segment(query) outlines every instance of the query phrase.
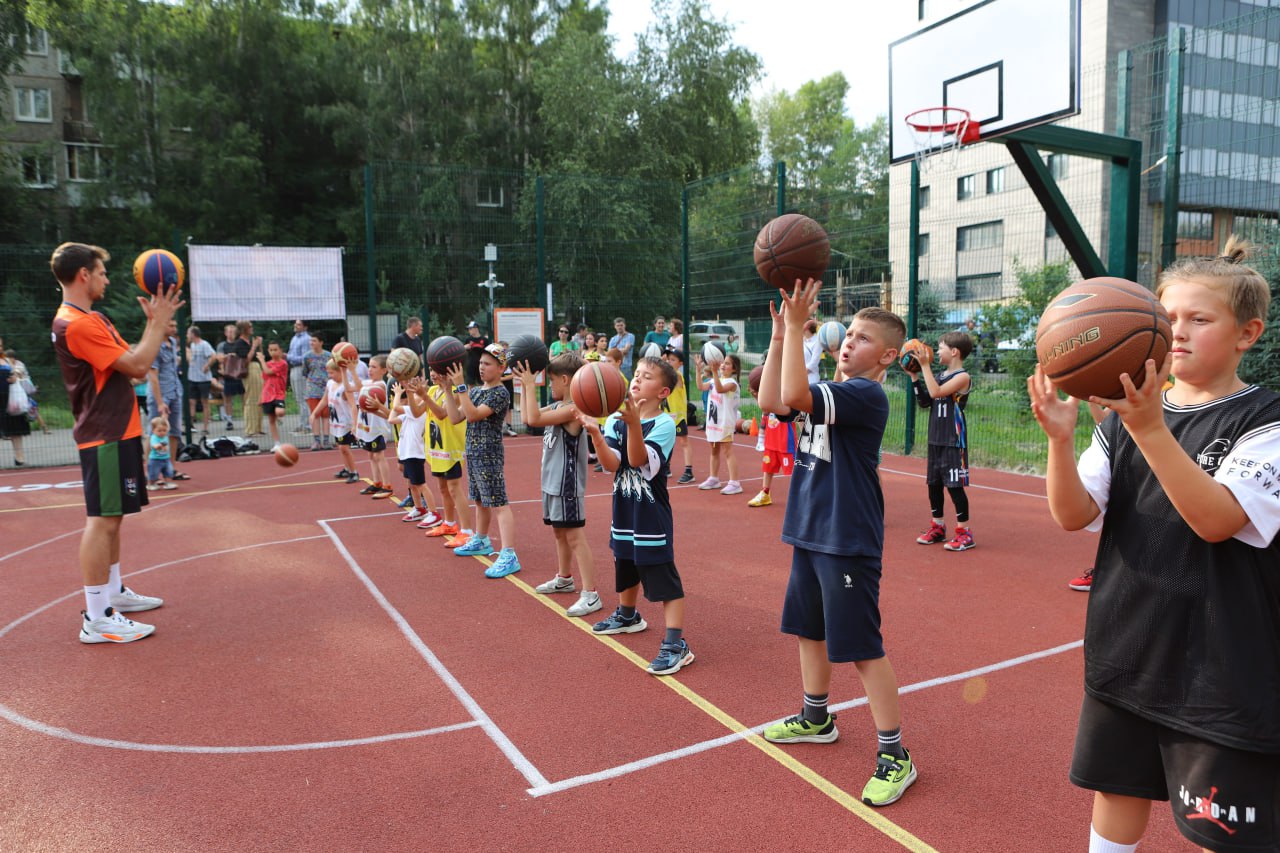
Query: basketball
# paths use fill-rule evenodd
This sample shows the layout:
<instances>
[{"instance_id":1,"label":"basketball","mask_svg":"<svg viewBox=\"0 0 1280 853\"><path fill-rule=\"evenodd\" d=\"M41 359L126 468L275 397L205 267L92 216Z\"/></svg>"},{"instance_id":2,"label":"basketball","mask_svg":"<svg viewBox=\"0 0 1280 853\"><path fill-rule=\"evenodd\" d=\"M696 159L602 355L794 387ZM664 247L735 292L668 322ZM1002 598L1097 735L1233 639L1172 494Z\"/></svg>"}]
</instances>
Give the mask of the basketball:
<instances>
[{"instance_id":1,"label":"basketball","mask_svg":"<svg viewBox=\"0 0 1280 853\"><path fill-rule=\"evenodd\" d=\"M299 459L299 451L293 444L282 443L276 447L274 454L275 462L282 467L290 467L297 463Z\"/></svg>"},{"instance_id":2,"label":"basketball","mask_svg":"<svg viewBox=\"0 0 1280 853\"><path fill-rule=\"evenodd\" d=\"M752 395L758 397L760 385L764 370L764 365L758 365L749 372L748 379L748 385Z\"/></svg>"},{"instance_id":3,"label":"basketball","mask_svg":"<svg viewBox=\"0 0 1280 853\"><path fill-rule=\"evenodd\" d=\"M702 350L702 357L704 362L710 365L717 365L723 362L725 358L725 353L723 347L717 343L708 341L704 346Z\"/></svg>"},{"instance_id":4,"label":"basketball","mask_svg":"<svg viewBox=\"0 0 1280 853\"><path fill-rule=\"evenodd\" d=\"M1134 282L1112 277L1098 277L1070 286L1053 298L1041 316L1036 333L1036 354L1041 369L1057 388L1073 397L1114 399L1125 396L1119 375L1127 373L1136 387L1141 385L1145 377L1145 360L1152 359L1161 367L1170 347L1172 334L1168 315L1151 291Z\"/></svg>"},{"instance_id":5,"label":"basketball","mask_svg":"<svg viewBox=\"0 0 1280 853\"><path fill-rule=\"evenodd\" d=\"M386 385L378 381L362 387L357 398L357 405L364 411L374 411L378 404L386 405L387 399Z\"/></svg>"},{"instance_id":6,"label":"basketball","mask_svg":"<svg viewBox=\"0 0 1280 853\"><path fill-rule=\"evenodd\" d=\"M918 339L913 338L905 342L900 350L901 354L899 362L905 371L910 372L919 372L920 368L919 363L915 356L907 353L907 349L912 345L916 345L923 349L925 359L926 363L932 364L934 356L932 348Z\"/></svg>"},{"instance_id":7,"label":"basketball","mask_svg":"<svg viewBox=\"0 0 1280 853\"><path fill-rule=\"evenodd\" d=\"M816 334L819 342L823 350L829 353L834 353L838 352L843 343L846 333L846 329L840 322L832 320L822 324Z\"/></svg>"},{"instance_id":8,"label":"basketball","mask_svg":"<svg viewBox=\"0 0 1280 853\"><path fill-rule=\"evenodd\" d=\"M134 277L140 288L148 294L156 295L162 288L166 291L173 287L181 288L185 279L185 269L180 259L172 253L162 249L154 249L143 252L135 261L133 267Z\"/></svg>"},{"instance_id":9,"label":"basketball","mask_svg":"<svg viewBox=\"0 0 1280 853\"><path fill-rule=\"evenodd\" d=\"M544 370L549 362L549 351L547 345L537 336L530 334L522 334L513 339L508 349L507 360L510 364L527 362L531 370L535 372Z\"/></svg>"},{"instance_id":10,"label":"basketball","mask_svg":"<svg viewBox=\"0 0 1280 853\"><path fill-rule=\"evenodd\" d=\"M332 357L339 365L345 366L354 365L359 357L357 348L349 342L342 341L335 345L331 351Z\"/></svg>"},{"instance_id":11,"label":"basketball","mask_svg":"<svg viewBox=\"0 0 1280 853\"><path fill-rule=\"evenodd\" d=\"M406 347L392 349L386 360L387 369L397 381L405 382L420 374L421 368L420 359L414 351Z\"/></svg>"},{"instance_id":12,"label":"basketball","mask_svg":"<svg viewBox=\"0 0 1280 853\"><path fill-rule=\"evenodd\" d=\"M426 358L428 366L434 371L441 374L445 374L451 366L462 362L465 356L465 349L460 341L456 337L445 335L436 338L429 345L426 351Z\"/></svg>"},{"instance_id":13,"label":"basketball","mask_svg":"<svg viewBox=\"0 0 1280 853\"><path fill-rule=\"evenodd\" d=\"M610 363L602 361L587 363L575 373L570 385L570 394L573 403L578 410L587 416L597 418L604 417L617 410L626 398L629 384L620 371Z\"/></svg>"},{"instance_id":14,"label":"basketball","mask_svg":"<svg viewBox=\"0 0 1280 853\"><path fill-rule=\"evenodd\" d=\"M640 354L642 358L661 358L663 354L663 348L655 342L650 342L641 349Z\"/></svg>"},{"instance_id":15,"label":"basketball","mask_svg":"<svg viewBox=\"0 0 1280 853\"><path fill-rule=\"evenodd\" d=\"M819 279L825 274L830 256L829 238L822 226L809 217L795 213L788 213L773 219L762 228L755 241L753 255L757 271L767 284L789 291L794 287L796 280Z\"/></svg>"}]
</instances>

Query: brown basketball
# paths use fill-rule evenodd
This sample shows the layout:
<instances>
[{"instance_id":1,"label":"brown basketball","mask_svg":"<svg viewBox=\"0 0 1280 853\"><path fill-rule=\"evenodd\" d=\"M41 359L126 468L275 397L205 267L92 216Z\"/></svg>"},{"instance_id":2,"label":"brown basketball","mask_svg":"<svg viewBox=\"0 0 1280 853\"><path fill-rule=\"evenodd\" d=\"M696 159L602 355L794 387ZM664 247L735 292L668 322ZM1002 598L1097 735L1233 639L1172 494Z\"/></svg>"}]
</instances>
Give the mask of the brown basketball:
<instances>
[{"instance_id":1,"label":"brown basketball","mask_svg":"<svg viewBox=\"0 0 1280 853\"><path fill-rule=\"evenodd\" d=\"M830 245L827 233L815 220L801 214L789 213L773 219L762 228L755 241L753 255L757 271L767 284L787 290L794 288L797 279L803 282L810 278L820 279L826 272L830 256Z\"/></svg>"},{"instance_id":2,"label":"brown basketball","mask_svg":"<svg viewBox=\"0 0 1280 853\"><path fill-rule=\"evenodd\" d=\"M626 398L628 390L628 382L618 369L608 362L588 362L574 374L569 388L572 401L579 411L588 416L596 418L604 417L617 410Z\"/></svg>"},{"instance_id":3,"label":"brown basketball","mask_svg":"<svg viewBox=\"0 0 1280 853\"><path fill-rule=\"evenodd\" d=\"M764 370L764 365L758 365L750 371L748 378L748 385L752 395L758 397L760 385Z\"/></svg>"},{"instance_id":4,"label":"brown basketball","mask_svg":"<svg viewBox=\"0 0 1280 853\"><path fill-rule=\"evenodd\" d=\"M299 452L295 445L283 443L277 446L274 452L274 457L277 464L283 467L290 467L298 462L299 458Z\"/></svg>"},{"instance_id":5,"label":"brown basketball","mask_svg":"<svg viewBox=\"0 0 1280 853\"><path fill-rule=\"evenodd\" d=\"M1123 397L1124 391L1119 376L1127 372L1137 387L1145 380L1145 360L1154 359L1158 367L1163 364L1171 344L1171 329L1168 315L1151 291L1134 282L1112 277L1100 277L1083 281L1065 289L1050 302L1040 319L1036 336L1036 353L1042 372L1063 392L1083 400L1093 396L1108 399Z\"/></svg>"}]
</instances>

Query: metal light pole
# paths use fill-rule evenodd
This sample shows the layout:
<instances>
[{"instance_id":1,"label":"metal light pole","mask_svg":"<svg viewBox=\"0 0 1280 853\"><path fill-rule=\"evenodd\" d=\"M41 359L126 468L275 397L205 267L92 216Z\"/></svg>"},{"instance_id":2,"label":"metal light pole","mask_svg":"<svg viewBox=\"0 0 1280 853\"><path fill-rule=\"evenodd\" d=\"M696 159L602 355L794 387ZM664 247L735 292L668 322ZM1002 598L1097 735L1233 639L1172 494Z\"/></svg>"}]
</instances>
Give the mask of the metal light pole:
<instances>
[{"instance_id":1,"label":"metal light pole","mask_svg":"<svg viewBox=\"0 0 1280 853\"><path fill-rule=\"evenodd\" d=\"M505 287L504 283L497 280L494 270L494 265L497 260L497 245L489 243L484 248L484 259L488 264L489 271L487 280L478 283L478 287L488 288L489 294L490 331L493 332L494 320L494 289Z\"/></svg>"}]
</instances>

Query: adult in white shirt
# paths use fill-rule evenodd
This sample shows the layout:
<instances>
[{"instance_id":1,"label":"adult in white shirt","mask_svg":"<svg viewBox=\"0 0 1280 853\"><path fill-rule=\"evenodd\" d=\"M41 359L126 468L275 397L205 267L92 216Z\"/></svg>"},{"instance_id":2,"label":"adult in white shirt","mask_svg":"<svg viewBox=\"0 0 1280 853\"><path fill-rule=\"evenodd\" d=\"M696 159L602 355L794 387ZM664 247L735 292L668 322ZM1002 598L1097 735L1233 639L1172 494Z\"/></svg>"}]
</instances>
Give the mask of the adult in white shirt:
<instances>
[{"instance_id":1,"label":"adult in white shirt","mask_svg":"<svg viewBox=\"0 0 1280 853\"><path fill-rule=\"evenodd\" d=\"M809 382L811 385L819 381L819 365L822 354L822 347L817 335L818 325L816 319L810 319L805 323L803 344L804 350L804 358Z\"/></svg>"}]
</instances>

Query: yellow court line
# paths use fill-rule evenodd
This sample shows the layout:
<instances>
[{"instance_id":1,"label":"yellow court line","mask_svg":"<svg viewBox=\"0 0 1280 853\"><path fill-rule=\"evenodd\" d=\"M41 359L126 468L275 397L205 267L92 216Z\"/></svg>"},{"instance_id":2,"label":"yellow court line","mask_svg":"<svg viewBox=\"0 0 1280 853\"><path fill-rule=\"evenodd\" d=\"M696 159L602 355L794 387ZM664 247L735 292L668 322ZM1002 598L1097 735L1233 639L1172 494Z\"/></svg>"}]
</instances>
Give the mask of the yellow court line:
<instances>
[{"instance_id":1,"label":"yellow court line","mask_svg":"<svg viewBox=\"0 0 1280 853\"><path fill-rule=\"evenodd\" d=\"M672 676L655 677L683 698L734 733L741 734L745 740L832 800L906 849L920 853L938 853L934 848L845 791L774 744L753 732L745 725ZM509 574L505 579L579 629L607 646L643 670L650 664L610 635L597 635L586 621L568 616L565 610L548 597L537 593L530 585ZM493 561L477 556L477 560L488 567Z\"/></svg>"},{"instance_id":2,"label":"yellow court line","mask_svg":"<svg viewBox=\"0 0 1280 853\"><path fill-rule=\"evenodd\" d=\"M285 488L314 485L321 485L331 482L337 483L337 481L323 481L306 482L220 488L197 492L181 491L160 495L156 494L149 495L149 503L167 499L223 494L238 492ZM58 504L0 509L0 514L78 507L84 507L83 499L73 503Z\"/></svg>"}]
</instances>

